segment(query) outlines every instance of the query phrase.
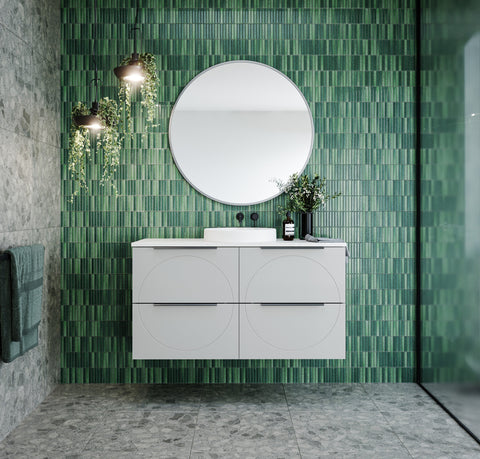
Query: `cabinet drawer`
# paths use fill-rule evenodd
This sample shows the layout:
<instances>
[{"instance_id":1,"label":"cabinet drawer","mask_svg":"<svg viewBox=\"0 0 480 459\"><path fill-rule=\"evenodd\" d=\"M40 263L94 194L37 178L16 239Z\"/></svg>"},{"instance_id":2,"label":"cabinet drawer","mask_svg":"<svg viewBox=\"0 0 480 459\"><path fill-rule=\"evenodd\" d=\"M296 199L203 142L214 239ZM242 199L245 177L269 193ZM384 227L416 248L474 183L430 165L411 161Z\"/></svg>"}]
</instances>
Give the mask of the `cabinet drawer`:
<instances>
[{"instance_id":1,"label":"cabinet drawer","mask_svg":"<svg viewBox=\"0 0 480 459\"><path fill-rule=\"evenodd\" d=\"M345 303L345 249L341 247L290 249L240 248L240 302L251 303L334 303Z\"/></svg>"},{"instance_id":2,"label":"cabinet drawer","mask_svg":"<svg viewBox=\"0 0 480 459\"><path fill-rule=\"evenodd\" d=\"M240 309L240 358L250 359L345 359L345 304L315 305L311 304L307 305L283 305L241 304Z\"/></svg>"},{"instance_id":3,"label":"cabinet drawer","mask_svg":"<svg viewBox=\"0 0 480 459\"><path fill-rule=\"evenodd\" d=\"M133 359L238 359L238 305L226 304L180 305L176 304L169 305L138 304L133 304Z\"/></svg>"},{"instance_id":4,"label":"cabinet drawer","mask_svg":"<svg viewBox=\"0 0 480 459\"><path fill-rule=\"evenodd\" d=\"M189 247L188 249L170 248L155 249L151 248L133 248L133 303L231 303L237 301L238 291L238 248L195 248Z\"/></svg>"}]
</instances>

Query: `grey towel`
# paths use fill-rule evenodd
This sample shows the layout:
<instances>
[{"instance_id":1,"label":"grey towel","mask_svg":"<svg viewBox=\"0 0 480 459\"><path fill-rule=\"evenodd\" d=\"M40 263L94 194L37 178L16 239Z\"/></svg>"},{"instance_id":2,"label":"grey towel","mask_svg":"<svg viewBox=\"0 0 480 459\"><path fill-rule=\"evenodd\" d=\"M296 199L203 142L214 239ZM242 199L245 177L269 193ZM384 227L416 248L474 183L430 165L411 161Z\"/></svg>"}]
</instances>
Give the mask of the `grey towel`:
<instances>
[{"instance_id":1,"label":"grey towel","mask_svg":"<svg viewBox=\"0 0 480 459\"><path fill-rule=\"evenodd\" d=\"M313 236L309 234L305 234L305 241L310 242L345 242L345 241L341 239L329 238L318 238ZM350 253L348 247L346 245L345 250L346 262L348 262L348 258L350 257Z\"/></svg>"},{"instance_id":2,"label":"grey towel","mask_svg":"<svg viewBox=\"0 0 480 459\"><path fill-rule=\"evenodd\" d=\"M12 310L11 303L12 299L11 288L11 276L10 257L5 254L0 254L0 345L0 351L2 360L9 363L30 349L38 345L38 328L36 327L22 336L21 341L14 341L11 334L12 314Z\"/></svg>"},{"instance_id":3,"label":"grey towel","mask_svg":"<svg viewBox=\"0 0 480 459\"><path fill-rule=\"evenodd\" d=\"M41 319L42 303L43 279L44 255L44 247L41 245L33 245L29 246L12 248L6 252L10 254L11 260L10 268L11 272L11 303L12 313L11 317L12 323L11 333L13 341L21 341L22 336L26 335L39 325Z\"/></svg>"}]
</instances>

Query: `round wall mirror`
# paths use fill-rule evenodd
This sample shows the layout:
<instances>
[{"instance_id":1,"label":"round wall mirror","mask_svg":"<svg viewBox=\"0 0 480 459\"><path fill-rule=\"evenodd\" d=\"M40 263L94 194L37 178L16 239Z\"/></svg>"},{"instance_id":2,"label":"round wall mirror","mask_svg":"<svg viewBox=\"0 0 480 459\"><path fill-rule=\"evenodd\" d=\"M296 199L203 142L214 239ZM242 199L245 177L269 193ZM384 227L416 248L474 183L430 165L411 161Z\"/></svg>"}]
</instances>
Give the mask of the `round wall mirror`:
<instances>
[{"instance_id":1,"label":"round wall mirror","mask_svg":"<svg viewBox=\"0 0 480 459\"><path fill-rule=\"evenodd\" d=\"M314 135L313 120L308 104L297 86L287 77L276 69L260 63L248 61L230 61L212 67L199 74L186 86L178 98L171 114L169 129L169 141L174 160L184 178L198 191L213 200L232 205L250 205L266 201L280 194L275 180L286 181L292 173L301 173L305 167L311 154Z\"/></svg>"}]
</instances>

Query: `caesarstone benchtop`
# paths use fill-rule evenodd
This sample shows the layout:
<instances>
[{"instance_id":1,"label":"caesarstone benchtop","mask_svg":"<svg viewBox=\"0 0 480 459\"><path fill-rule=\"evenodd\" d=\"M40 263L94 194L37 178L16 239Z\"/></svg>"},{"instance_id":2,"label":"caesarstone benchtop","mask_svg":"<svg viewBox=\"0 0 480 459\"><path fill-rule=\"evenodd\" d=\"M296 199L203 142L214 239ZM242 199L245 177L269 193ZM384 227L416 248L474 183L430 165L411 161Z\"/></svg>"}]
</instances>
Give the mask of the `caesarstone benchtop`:
<instances>
[{"instance_id":1,"label":"caesarstone benchtop","mask_svg":"<svg viewBox=\"0 0 480 459\"><path fill-rule=\"evenodd\" d=\"M228 242L216 242L206 241L202 238L151 238L147 239L142 239L131 243L132 248L163 248L172 247L176 248L181 247L239 247L283 248L303 248L320 249L328 247L347 247L346 242L338 240L327 240L319 242L308 242L298 239L291 241L286 241L279 239L273 242L240 242L236 243Z\"/></svg>"}]
</instances>

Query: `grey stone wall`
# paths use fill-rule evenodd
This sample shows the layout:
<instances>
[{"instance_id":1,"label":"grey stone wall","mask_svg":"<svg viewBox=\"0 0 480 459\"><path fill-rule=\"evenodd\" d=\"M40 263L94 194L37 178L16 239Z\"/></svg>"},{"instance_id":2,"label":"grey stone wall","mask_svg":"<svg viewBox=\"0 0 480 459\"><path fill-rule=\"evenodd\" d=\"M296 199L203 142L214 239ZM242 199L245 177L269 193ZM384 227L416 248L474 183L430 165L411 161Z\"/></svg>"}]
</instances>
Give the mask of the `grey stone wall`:
<instances>
[{"instance_id":1,"label":"grey stone wall","mask_svg":"<svg viewBox=\"0 0 480 459\"><path fill-rule=\"evenodd\" d=\"M0 251L13 246L40 243L46 247L43 316L39 329L39 346L9 364L0 362L0 441L30 412L48 395L58 380L60 357L60 18L60 0L0 0Z\"/></svg>"}]
</instances>

